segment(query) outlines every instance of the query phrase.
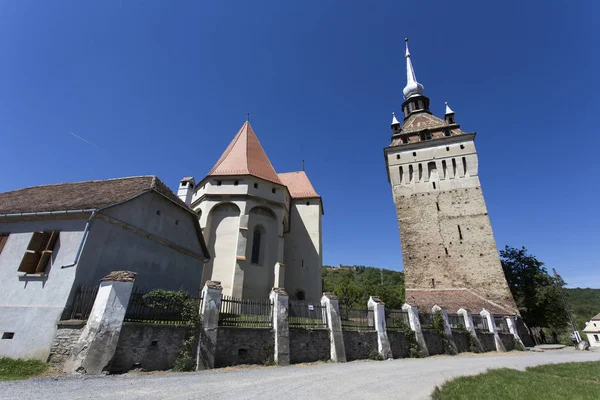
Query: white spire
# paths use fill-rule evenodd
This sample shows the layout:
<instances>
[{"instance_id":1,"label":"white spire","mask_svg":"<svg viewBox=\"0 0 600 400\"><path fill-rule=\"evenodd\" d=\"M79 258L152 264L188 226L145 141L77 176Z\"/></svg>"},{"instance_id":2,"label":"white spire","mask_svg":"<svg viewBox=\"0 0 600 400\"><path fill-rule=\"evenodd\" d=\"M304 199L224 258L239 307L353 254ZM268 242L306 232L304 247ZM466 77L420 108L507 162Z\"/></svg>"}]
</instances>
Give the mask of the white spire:
<instances>
[{"instance_id":1,"label":"white spire","mask_svg":"<svg viewBox=\"0 0 600 400\"><path fill-rule=\"evenodd\" d=\"M454 111L448 106L448 102L445 102L445 113L446 115L450 114L454 114Z\"/></svg>"},{"instance_id":2,"label":"white spire","mask_svg":"<svg viewBox=\"0 0 600 400\"><path fill-rule=\"evenodd\" d=\"M397 120L395 116L395 112L392 112L392 121L391 125L393 126L394 125L398 125L400 124L398 120Z\"/></svg>"},{"instance_id":3,"label":"white spire","mask_svg":"<svg viewBox=\"0 0 600 400\"><path fill-rule=\"evenodd\" d=\"M423 85L417 82L414 70L411 61L410 54L408 46L408 38L405 39L406 45L406 55L405 53L407 68L407 84L403 90L404 98L407 99L414 96L423 95Z\"/></svg>"}]
</instances>

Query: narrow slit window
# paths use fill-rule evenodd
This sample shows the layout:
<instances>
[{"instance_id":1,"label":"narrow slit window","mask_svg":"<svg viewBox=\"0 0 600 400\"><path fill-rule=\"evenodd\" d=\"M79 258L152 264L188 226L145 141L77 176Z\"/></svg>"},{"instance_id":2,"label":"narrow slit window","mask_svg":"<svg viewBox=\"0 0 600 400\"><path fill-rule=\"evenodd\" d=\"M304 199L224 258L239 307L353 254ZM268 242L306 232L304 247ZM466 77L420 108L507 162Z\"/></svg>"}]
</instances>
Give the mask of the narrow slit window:
<instances>
[{"instance_id":1,"label":"narrow slit window","mask_svg":"<svg viewBox=\"0 0 600 400\"><path fill-rule=\"evenodd\" d=\"M449 254L448 250L446 247L444 248L446 256L450 255Z\"/></svg>"},{"instance_id":2,"label":"narrow slit window","mask_svg":"<svg viewBox=\"0 0 600 400\"><path fill-rule=\"evenodd\" d=\"M260 227L257 226L254 230L253 237L252 249L251 262L253 264L259 264L260 259L261 241L262 237L262 233Z\"/></svg>"},{"instance_id":3,"label":"narrow slit window","mask_svg":"<svg viewBox=\"0 0 600 400\"><path fill-rule=\"evenodd\" d=\"M459 235L459 239L462 240L463 240L463 237L460 225L457 225Z\"/></svg>"},{"instance_id":4,"label":"narrow slit window","mask_svg":"<svg viewBox=\"0 0 600 400\"><path fill-rule=\"evenodd\" d=\"M423 169L422 164L419 164L418 169L419 173L418 178L419 181L422 181L423 177Z\"/></svg>"},{"instance_id":5,"label":"narrow slit window","mask_svg":"<svg viewBox=\"0 0 600 400\"><path fill-rule=\"evenodd\" d=\"M453 175L455 177L456 177L457 167L456 161L453 157L452 161Z\"/></svg>"},{"instance_id":6,"label":"narrow slit window","mask_svg":"<svg viewBox=\"0 0 600 400\"><path fill-rule=\"evenodd\" d=\"M467 162L465 157L462 157L463 168L464 170L465 176L467 172Z\"/></svg>"},{"instance_id":7,"label":"narrow slit window","mask_svg":"<svg viewBox=\"0 0 600 400\"><path fill-rule=\"evenodd\" d=\"M409 168L409 182L412 182L413 180L414 174L414 170L413 165L410 165Z\"/></svg>"},{"instance_id":8,"label":"narrow slit window","mask_svg":"<svg viewBox=\"0 0 600 400\"><path fill-rule=\"evenodd\" d=\"M439 202L436 202L436 205L437 211L440 211Z\"/></svg>"},{"instance_id":9,"label":"narrow slit window","mask_svg":"<svg viewBox=\"0 0 600 400\"><path fill-rule=\"evenodd\" d=\"M404 173L403 172L403 168L401 165L399 168L400 180L399 178L400 183L403 183L403 177ZM1 252L1 248L0 250Z\"/></svg>"},{"instance_id":10,"label":"narrow slit window","mask_svg":"<svg viewBox=\"0 0 600 400\"><path fill-rule=\"evenodd\" d=\"M433 182L433 189L436 189L436 184L437 183Z\"/></svg>"},{"instance_id":11,"label":"narrow slit window","mask_svg":"<svg viewBox=\"0 0 600 400\"><path fill-rule=\"evenodd\" d=\"M447 165L446 160L443 160L442 163L443 171L443 175L444 179L446 179L448 178Z\"/></svg>"}]
</instances>

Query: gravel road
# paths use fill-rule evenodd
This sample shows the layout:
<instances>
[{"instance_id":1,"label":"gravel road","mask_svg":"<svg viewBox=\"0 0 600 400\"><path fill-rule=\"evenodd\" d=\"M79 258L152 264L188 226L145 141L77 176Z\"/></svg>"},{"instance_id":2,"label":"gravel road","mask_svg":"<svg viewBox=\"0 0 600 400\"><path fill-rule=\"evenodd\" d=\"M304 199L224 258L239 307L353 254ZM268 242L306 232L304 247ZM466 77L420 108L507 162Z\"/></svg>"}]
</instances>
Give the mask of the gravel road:
<instances>
[{"instance_id":1,"label":"gravel road","mask_svg":"<svg viewBox=\"0 0 600 400\"><path fill-rule=\"evenodd\" d=\"M519 369L540 364L579 361L600 361L600 352L579 352L569 349L539 353L531 352L490 353L479 355L439 356L422 359L406 359L382 361L360 361L341 364L326 363L280 367L267 367L229 368L193 373L172 373L130 374L110 376L86 377L37 378L24 381L0 382L0 399L42 399L46 400L89 399L212 399L328 399L427 399L436 385L456 376L477 374L491 368L509 367Z\"/></svg>"}]
</instances>

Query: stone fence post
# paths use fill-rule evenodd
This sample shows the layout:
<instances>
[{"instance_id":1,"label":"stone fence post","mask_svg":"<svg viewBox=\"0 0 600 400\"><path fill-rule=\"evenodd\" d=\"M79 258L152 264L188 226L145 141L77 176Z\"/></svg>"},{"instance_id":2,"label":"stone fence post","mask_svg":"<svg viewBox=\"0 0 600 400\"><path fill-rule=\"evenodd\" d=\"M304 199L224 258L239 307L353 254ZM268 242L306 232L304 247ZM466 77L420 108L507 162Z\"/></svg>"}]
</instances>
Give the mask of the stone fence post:
<instances>
[{"instance_id":1,"label":"stone fence post","mask_svg":"<svg viewBox=\"0 0 600 400\"><path fill-rule=\"evenodd\" d=\"M523 343L518 333L518 329L517 328L515 319L514 318L510 316L506 316L505 319L506 323L511 334L513 335L515 343L517 349L524 350L525 348Z\"/></svg>"},{"instance_id":2,"label":"stone fence post","mask_svg":"<svg viewBox=\"0 0 600 400\"><path fill-rule=\"evenodd\" d=\"M368 303L368 308L373 311L375 329L377 333L378 351L381 356L385 359L392 358L392 354L387 332L385 314L385 307L383 302L377 297L370 296Z\"/></svg>"},{"instance_id":3,"label":"stone fence post","mask_svg":"<svg viewBox=\"0 0 600 400\"><path fill-rule=\"evenodd\" d=\"M444 327L444 335L450 347L450 352L455 355L458 354L458 350L453 338L448 316L447 310L443 309L437 305L434 305L432 309L433 314L439 313L443 319Z\"/></svg>"},{"instance_id":4,"label":"stone fence post","mask_svg":"<svg viewBox=\"0 0 600 400\"><path fill-rule=\"evenodd\" d=\"M324 293L321 299L321 305L326 308L327 323L330 335L330 348L331 360L335 362L346 362L346 357L341 320L339 310L339 306L337 297L331 293Z\"/></svg>"},{"instance_id":5,"label":"stone fence post","mask_svg":"<svg viewBox=\"0 0 600 400\"><path fill-rule=\"evenodd\" d=\"M274 360L277 365L290 365L289 332L288 314L289 298L284 288L273 288L269 297L273 304L272 311L272 319L274 335Z\"/></svg>"},{"instance_id":6,"label":"stone fence post","mask_svg":"<svg viewBox=\"0 0 600 400\"><path fill-rule=\"evenodd\" d=\"M429 352L422 332L421 325L419 320L418 311L417 307L412 306L406 303L402 307L403 311L407 312L409 318L409 322L411 330L415 333L415 337L423 355L425 357L429 356Z\"/></svg>"},{"instance_id":7,"label":"stone fence post","mask_svg":"<svg viewBox=\"0 0 600 400\"><path fill-rule=\"evenodd\" d=\"M222 288L221 283L217 281L207 281L202 290L202 301L200 307L200 312L202 319L200 330L198 337L198 343L196 359L196 370L211 369L215 367L215 359L217 344L218 327L221 302Z\"/></svg>"},{"instance_id":8,"label":"stone fence post","mask_svg":"<svg viewBox=\"0 0 600 400\"><path fill-rule=\"evenodd\" d=\"M457 312L458 314L463 316L466 330L469 332L477 347L480 352L483 352L483 348L479 339L477 335L473 321L471 312L461 307Z\"/></svg>"},{"instance_id":9,"label":"stone fence post","mask_svg":"<svg viewBox=\"0 0 600 400\"><path fill-rule=\"evenodd\" d=\"M499 336L498 332L493 315L489 311L484 308L480 313L481 316L487 319L489 331L494 334L495 345L498 352L505 352L506 350Z\"/></svg>"},{"instance_id":10,"label":"stone fence post","mask_svg":"<svg viewBox=\"0 0 600 400\"><path fill-rule=\"evenodd\" d=\"M102 280L89 317L86 324L65 365L63 371L69 373L78 372L93 375L101 374L113 357L115 353L134 283L136 274L129 271L113 271Z\"/></svg>"}]
</instances>

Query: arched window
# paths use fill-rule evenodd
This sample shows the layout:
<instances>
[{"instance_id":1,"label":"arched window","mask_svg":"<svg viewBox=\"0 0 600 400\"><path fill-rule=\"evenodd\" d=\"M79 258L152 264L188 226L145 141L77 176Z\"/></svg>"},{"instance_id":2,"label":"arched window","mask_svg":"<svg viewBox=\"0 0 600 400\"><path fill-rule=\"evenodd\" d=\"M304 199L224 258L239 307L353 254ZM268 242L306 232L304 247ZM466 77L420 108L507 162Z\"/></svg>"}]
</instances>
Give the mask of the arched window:
<instances>
[{"instance_id":1,"label":"arched window","mask_svg":"<svg viewBox=\"0 0 600 400\"><path fill-rule=\"evenodd\" d=\"M251 263L254 264L260 264L260 253L261 247L262 231L260 226L256 226L254 230L253 237L252 248Z\"/></svg>"},{"instance_id":2,"label":"arched window","mask_svg":"<svg viewBox=\"0 0 600 400\"><path fill-rule=\"evenodd\" d=\"M302 301L306 300L305 299L305 292L303 290L299 290L297 291L296 292L296 296L297 300Z\"/></svg>"}]
</instances>

